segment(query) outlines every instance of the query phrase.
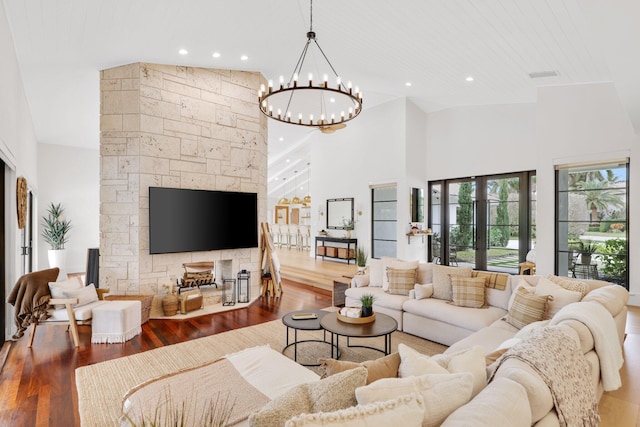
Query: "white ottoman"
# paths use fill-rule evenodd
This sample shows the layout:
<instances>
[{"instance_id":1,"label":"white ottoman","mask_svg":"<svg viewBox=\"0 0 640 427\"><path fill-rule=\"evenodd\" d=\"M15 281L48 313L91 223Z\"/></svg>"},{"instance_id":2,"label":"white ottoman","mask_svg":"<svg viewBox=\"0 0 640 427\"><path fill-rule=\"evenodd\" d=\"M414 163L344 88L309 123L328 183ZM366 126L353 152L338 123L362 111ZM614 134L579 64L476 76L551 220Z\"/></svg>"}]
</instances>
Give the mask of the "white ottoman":
<instances>
[{"instance_id":1,"label":"white ottoman","mask_svg":"<svg viewBox=\"0 0 640 427\"><path fill-rule=\"evenodd\" d=\"M92 343L122 343L132 338L141 333L141 302L136 300L120 300L116 301L108 301L92 310Z\"/></svg>"}]
</instances>

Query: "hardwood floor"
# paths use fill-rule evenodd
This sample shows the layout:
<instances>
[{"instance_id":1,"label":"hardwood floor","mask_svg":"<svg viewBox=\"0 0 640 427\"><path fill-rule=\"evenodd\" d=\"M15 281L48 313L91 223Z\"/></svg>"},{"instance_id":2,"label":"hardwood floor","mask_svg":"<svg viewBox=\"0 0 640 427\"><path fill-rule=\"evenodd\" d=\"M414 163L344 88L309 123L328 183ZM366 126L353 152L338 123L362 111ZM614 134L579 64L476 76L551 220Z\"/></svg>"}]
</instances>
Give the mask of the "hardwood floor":
<instances>
[{"instance_id":1,"label":"hardwood floor","mask_svg":"<svg viewBox=\"0 0 640 427\"><path fill-rule=\"evenodd\" d=\"M213 314L180 321L170 320L151 320L143 326L142 334L123 344L91 344L90 327L80 327L80 347L76 350L72 345L64 326L47 326L39 328L32 349L26 347L26 337L12 344L0 376L0 426L79 426L74 375L75 368L205 336L281 318L285 313L295 310L321 308L331 305L331 294L320 287L312 287L285 281L281 299L261 298L246 309ZM603 427L640 427L639 405L640 387L640 307L630 307L625 345L625 364L621 372L623 385L620 390L604 394L600 406ZM280 250L280 258L284 271L286 265L298 268L302 265L309 269L309 274L328 283L332 277L354 273L355 267L342 263L309 259L307 252Z\"/></svg>"}]
</instances>

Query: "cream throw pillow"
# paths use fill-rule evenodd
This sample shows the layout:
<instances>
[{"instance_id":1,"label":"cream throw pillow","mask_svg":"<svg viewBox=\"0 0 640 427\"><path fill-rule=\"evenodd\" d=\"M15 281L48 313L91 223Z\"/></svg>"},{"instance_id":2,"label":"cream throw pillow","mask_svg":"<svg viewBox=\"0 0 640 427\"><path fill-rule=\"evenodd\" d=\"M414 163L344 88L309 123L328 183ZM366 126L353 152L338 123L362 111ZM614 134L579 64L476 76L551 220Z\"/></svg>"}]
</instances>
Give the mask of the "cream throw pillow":
<instances>
[{"instance_id":1,"label":"cream throw pillow","mask_svg":"<svg viewBox=\"0 0 640 427\"><path fill-rule=\"evenodd\" d=\"M549 295L553 297L547 303L544 315L542 320L551 319L560 309L569 304L580 301L584 295L579 291L574 291L568 290L545 277L541 277L535 287L535 294L540 296Z\"/></svg>"},{"instance_id":2,"label":"cream throw pillow","mask_svg":"<svg viewBox=\"0 0 640 427\"><path fill-rule=\"evenodd\" d=\"M418 393L422 395L424 401L425 411L422 425L425 427L438 426L455 410L469 401L471 397L473 380L469 372L453 374L430 374L419 376L403 378L385 378L366 386L357 388L356 393L358 404L367 404L372 402L388 400L403 395L411 393Z\"/></svg>"},{"instance_id":3,"label":"cream throw pillow","mask_svg":"<svg viewBox=\"0 0 640 427\"><path fill-rule=\"evenodd\" d=\"M374 427L396 425L404 427L417 427L422 426L425 408L423 397L415 392L382 402L375 402L364 405L359 405L345 409L328 413L304 414L296 416L286 422L285 427L304 427L329 426L352 427L362 427L369 426Z\"/></svg>"},{"instance_id":4,"label":"cream throw pillow","mask_svg":"<svg viewBox=\"0 0 640 427\"><path fill-rule=\"evenodd\" d=\"M429 356L422 354L416 350L402 343L398 344L398 351L401 360L398 370L398 377L403 377L418 376L426 374L445 374L449 372Z\"/></svg>"},{"instance_id":5,"label":"cream throw pillow","mask_svg":"<svg viewBox=\"0 0 640 427\"><path fill-rule=\"evenodd\" d=\"M354 392L357 387L364 386L366 382L367 371L363 366L340 373L319 381L299 385L295 387L268 403L261 409L249 416L249 424L254 427L263 426L261 427L282 426L289 419L302 413L327 412L347 408L356 404Z\"/></svg>"},{"instance_id":6,"label":"cream throw pillow","mask_svg":"<svg viewBox=\"0 0 640 427\"><path fill-rule=\"evenodd\" d=\"M64 293L67 290L76 289L80 289L83 287L83 283L79 277L75 277L65 281L49 282L48 283L49 290L52 298L57 299L67 298ZM56 309L62 308L65 306L60 304L55 306Z\"/></svg>"},{"instance_id":7,"label":"cream throw pillow","mask_svg":"<svg viewBox=\"0 0 640 427\"><path fill-rule=\"evenodd\" d=\"M472 397L478 394L487 385L486 360L482 346L474 346L474 347L452 354L443 354L435 355L431 358L449 372L453 373L470 372L473 376L473 386Z\"/></svg>"},{"instance_id":8,"label":"cream throw pillow","mask_svg":"<svg viewBox=\"0 0 640 427\"><path fill-rule=\"evenodd\" d=\"M472 270L470 267L466 268L444 266L438 265L433 265L433 283L434 289L433 298L451 301L452 299L452 289L451 276L468 277L469 279L472 275Z\"/></svg>"},{"instance_id":9,"label":"cream throw pillow","mask_svg":"<svg viewBox=\"0 0 640 427\"><path fill-rule=\"evenodd\" d=\"M421 299L430 298L433 294L433 284L424 284L426 285L419 284L415 284L414 286L415 298L417 299Z\"/></svg>"},{"instance_id":10,"label":"cream throw pillow","mask_svg":"<svg viewBox=\"0 0 640 427\"><path fill-rule=\"evenodd\" d=\"M67 289L63 291L64 298L78 298L78 303L73 306L78 307L90 304L99 300L97 292L93 283L89 285L78 289Z\"/></svg>"},{"instance_id":11,"label":"cream throw pillow","mask_svg":"<svg viewBox=\"0 0 640 427\"><path fill-rule=\"evenodd\" d=\"M461 277L455 276L451 276L452 290L452 304L460 307L481 308L485 305L485 289L486 279L482 277L472 278Z\"/></svg>"}]
</instances>

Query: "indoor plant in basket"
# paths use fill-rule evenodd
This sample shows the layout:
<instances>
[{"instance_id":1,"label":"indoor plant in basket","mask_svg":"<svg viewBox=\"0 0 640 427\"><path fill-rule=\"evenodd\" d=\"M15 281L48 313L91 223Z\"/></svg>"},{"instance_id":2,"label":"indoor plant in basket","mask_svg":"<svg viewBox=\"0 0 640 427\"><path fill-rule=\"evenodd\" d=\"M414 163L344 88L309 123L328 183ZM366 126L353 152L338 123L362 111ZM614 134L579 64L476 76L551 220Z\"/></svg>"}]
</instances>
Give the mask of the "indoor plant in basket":
<instances>
[{"instance_id":1,"label":"indoor plant in basket","mask_svg":"<svg viewBox=\"0 0 640 427\"><path fill-rule=\"evenodd\" d=\"M56 205L52 202L47 210L48 214L43 217L43 223L42 236L45 241L50 245L50 249L48 253L49 264L51 268L56 267L60 268L64 267L64 253L65 245L68 241L67 235L71 228L71 221L64 218L63 215L64 209L60 203Z\"/></svg>"},{"instance_id":2,"label":"indoor plant in basket","mask_svg":"<svg viewBox=\"0 0 640 427\"><path fill-rule=\"evenodd\" d=\"M364 274L364 271L366 267L366 264L368 256L367 252L365 249L357 248L356 253L356 263L358 267L358 274Z\"/></svg>"},{"instance_id":3,"label":"indoor plant in basket","mask_svg":"<svg viewBox=\"0 0 640 427\"><path fill-rule=\"evenodd\" d=\"M373 315L373 310L372 306L375 300L375 295L366 293L367 294L363 294L360 298L360 301L362 306L361 311L362 313L362 317L369 317Z\"/></svg>"},{"instance_id":4,"label":"indoor plant in basket","mask_svg":"<svg viewBox=\"0 0 640 427\"><path fill-rule=\"evenodd\" d=\"M579 249L581 256L581 263L585 265L591 264L592 255L600 250L600 244L595 241L586 241L580 243L580 249Z\"/></svg>"}]
</instances>

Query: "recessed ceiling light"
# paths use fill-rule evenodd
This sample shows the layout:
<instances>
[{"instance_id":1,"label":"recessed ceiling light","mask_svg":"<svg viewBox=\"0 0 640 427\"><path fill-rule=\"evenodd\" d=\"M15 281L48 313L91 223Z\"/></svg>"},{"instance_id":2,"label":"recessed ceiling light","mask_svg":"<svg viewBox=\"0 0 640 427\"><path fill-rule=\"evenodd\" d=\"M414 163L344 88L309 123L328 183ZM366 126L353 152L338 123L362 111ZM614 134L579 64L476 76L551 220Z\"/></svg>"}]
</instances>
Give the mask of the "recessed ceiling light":
<instances>
[{"instance_id":1,"label":"recessed ceiling light","mask_svg":"<svg viewBox=\"0 0 640 427\"><path fill-rule=\"evenodd\" d=\"M243 61L244 61L248 60L248 56L247 55L243 55L239 58Z\"/></svg>"},{"instance_id":2,"label":"recessed ceiling light","mask_svg":"<svg viewBox=\"0 0 640 427\"><path fill-rule=\"evenodd\" d=\"M286 159L286 162L289 163L290 161L290 159Z\"/></svg>"},{"instance_id":3,"label":"recessed ceiling light","mask_svg":"<svg viewBox=\"0 0 640 427\"><path fill-rule=\"evenodd\" d=\"M274 177L274 180L277 181L279 179L276 175L276 177Z\"/></svg>"},{"instance_id":4,"label":"recessed ceiling light","mask_svg":"<svg viewBox=\"0 0 640 427\"><path fill-rule=\"evenodd\" d=\"M181 49L177 52L181 55L187 55L188 53L188 51L187 50L183 48L184 49Z\"/></svg>"},{"instance_id":5,"label":"recessed ceiling light","mask_svg":"<svg viewBox=\"0 0 640 427\"><path fill-rule=\"evenodd\" d=\"M474 81L474 77L473 76L469 76L464 79L468 82L470 82Z\"/></svg>"},{"instance_id":6,"label":"recessed ceiling light","mask_svg":"<svg viewBox=\"0 0 640 427\"><path fill-rule=\"evenodd\" d=\"M411 82L407 82L406 81L405 86L410 87L412 86L412 83Z\"/></svg>"},{"instance_id":7,"label":"recessed ceiling light","mask_svg":"<svg viewBox=\"0 0 640 427\"><path fill-rule=\"evenodd\" d=\"M285 138L281 137L280 136L279 141L284 141L284 139Z\"/></svg>"},{"instance_id":8,"label":"recessed ceiling light","mask_svg":"<svg viewBox=\"0 0 640 427\"><path fill-rule=\"evenodd\" d=\"M331 97L333 98L330 98L330 102L333 103L335 103L335 98Z\"/></svg>"},{"instance_id":9,"label":"recessed ceiling light","mask_svg":"<svg viewBox=\"0 0 640 427\"><path fill-rule=\"evenodd\" d=\"M215 52L212 54L213 58L218 58L222 55L218 52Z\"/></svg>"}]
</instances>

